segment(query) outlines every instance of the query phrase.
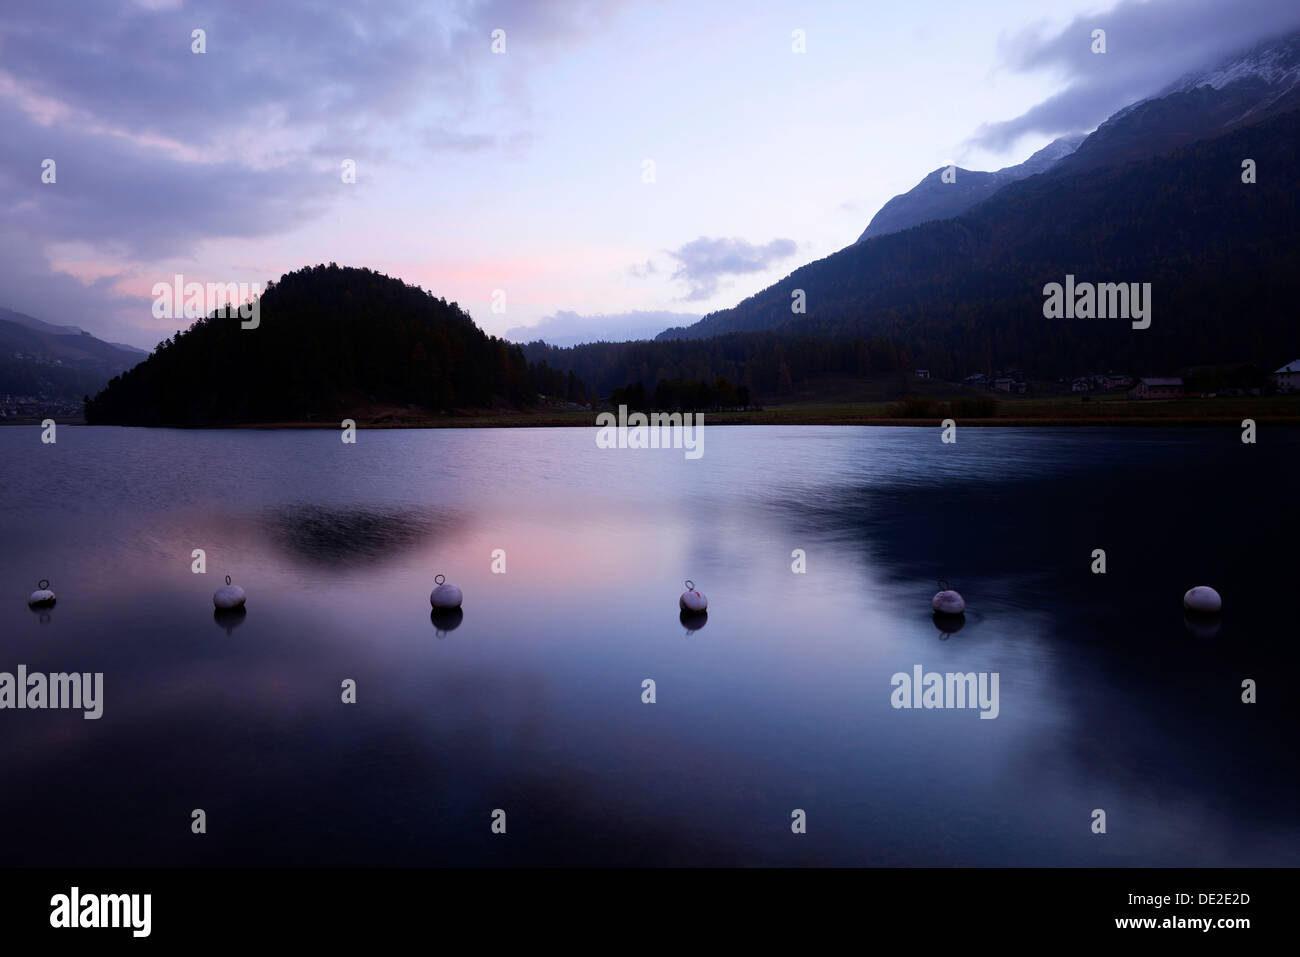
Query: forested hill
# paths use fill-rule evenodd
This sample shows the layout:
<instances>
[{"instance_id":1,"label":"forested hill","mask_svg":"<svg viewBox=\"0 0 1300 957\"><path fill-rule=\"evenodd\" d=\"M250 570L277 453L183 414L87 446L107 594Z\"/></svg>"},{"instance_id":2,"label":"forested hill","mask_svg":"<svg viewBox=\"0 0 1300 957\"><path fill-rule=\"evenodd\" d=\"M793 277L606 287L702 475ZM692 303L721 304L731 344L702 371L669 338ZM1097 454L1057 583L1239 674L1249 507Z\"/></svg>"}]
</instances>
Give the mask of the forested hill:
<instances>
[{"instance_id":1,"label":"forested hill","mask_svg":"<svg viewBox=\"0 0 1300 957\"><path fill-rule=\"evenodd\" d=\"M431 411L499 405L522 407L535 402L539 392L564 395L572 385L566 375L528 364L518 347L483 333L461 309L414 286L367 269L330 266L306 267L268 285L260 300L259 325L254 329L243 329L237 313L209 315L160 345L145 361L112 381L85 406L89 424L192 426L301 420L348 415L364 404L412 405Z\"/></svg>"}]
</instances>

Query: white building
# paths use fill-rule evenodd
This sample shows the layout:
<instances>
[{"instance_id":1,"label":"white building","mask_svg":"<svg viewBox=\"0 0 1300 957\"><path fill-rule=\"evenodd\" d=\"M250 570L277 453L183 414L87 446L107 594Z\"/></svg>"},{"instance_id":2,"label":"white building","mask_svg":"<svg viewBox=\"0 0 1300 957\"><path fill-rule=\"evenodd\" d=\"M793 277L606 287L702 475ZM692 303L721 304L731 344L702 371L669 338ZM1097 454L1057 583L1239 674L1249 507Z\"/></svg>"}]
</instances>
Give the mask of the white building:
<instances>
[{"instance_id":1,"label":"white building","mask_svg":"<svg viewBox=\"0 0 1300 957\"><path fill-rule=\"evenodd\" d=\"M1300 391L1300 360L1296 360L1275 371L1274 376L1279 392L1287 392Z\"/></svg>"}]
</instances>

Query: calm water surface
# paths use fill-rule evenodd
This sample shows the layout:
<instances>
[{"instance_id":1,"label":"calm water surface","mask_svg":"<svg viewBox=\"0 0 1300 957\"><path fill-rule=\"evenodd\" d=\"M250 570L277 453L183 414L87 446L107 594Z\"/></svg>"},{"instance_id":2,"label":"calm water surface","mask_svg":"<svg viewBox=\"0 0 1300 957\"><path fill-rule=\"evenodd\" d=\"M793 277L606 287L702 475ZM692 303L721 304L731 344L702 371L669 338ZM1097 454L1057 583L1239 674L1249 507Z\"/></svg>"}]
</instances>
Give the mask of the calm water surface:
<instances>
[{"instance_id":1,"label":"calm water surface","mask_svg":"<svg viewBox=\"0 0 1300 957\"><path fill-rule=\"evenodd\" d=\"M98 722L69 711L0 711L0 865L324 864L1213 865L1300 863L1295 706L1298 514L1293 499L1300 433L1266 428L1252 447L1235 430L963 429L955 447L940 444L937 429L707 427L703 459L670 450L597 450L592 429L365 431L351 447L330 431L170 431L60 427L56 446L41 445L37 427L0 428L0 671L103 671L105 708ZM982 721L975 710L895 710L890 703L892 674L924 670L999 673L999 717ZM1194 583L1213 583L1226 598L1218 634L1195 634L1182 619L1181 594ZM969 608L963 629L946 635L932 624L928 603L942 577L964 592ZM438 572L465 589L463 620L433 622L427 597ZM242 621L215 621L210 594L229 573L250 595ZM710 597L708 623L690 630L678 618L677 597L689 577ZM43 616L24 603L39 578L50 578L59 603ZM1240 702L1242 679L1259 681L1259 704ZM207 811L208 834L190 834L191 809ZM1093 548L1107 550L1107 574L1090 573ZM507 835L490 834L490 813L506 810ZM807 835L790 833L794 808L807 811ZM207 575L191 573L192 549L206 550ZM1106 810L1107 834L1091 833L1092 809ZM341 703L340 683L356 680L357 704ZM492 550L505 549L507 573L491 573ZM807 574L792 574L792 550L806 551ZM657 682L657 703L641 703L643 679Z\"/></svg>"}]
</instances>

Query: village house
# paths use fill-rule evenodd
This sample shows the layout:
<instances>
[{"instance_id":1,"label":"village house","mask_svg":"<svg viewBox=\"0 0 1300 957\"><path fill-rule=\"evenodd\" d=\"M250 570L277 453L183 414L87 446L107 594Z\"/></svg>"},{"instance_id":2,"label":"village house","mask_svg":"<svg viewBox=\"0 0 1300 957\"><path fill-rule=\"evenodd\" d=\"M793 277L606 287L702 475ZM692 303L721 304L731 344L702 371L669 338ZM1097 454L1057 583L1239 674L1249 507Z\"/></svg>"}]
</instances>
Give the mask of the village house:
<instances>
[{"instance_id":1,"label":"village house","mask_svg":"<svg viewBox=\"0 0 1300 957\"><path fill-rule=\"evenodd\" d=\"M925 379L931 378L930 371L927 369L916 369L915 374L918 378Z\"/></svg>"},{"instance_id":2,"label":"village house","mask_svg":"<svg viewBox=\"0 0 1300 957\"><path fill-rule=\"evenodd\" d=\"M1279 392L1286 393L1300 390L1300 360L1296 360L1275 371L1273 375Z\"/></svg>"},{"instance_id":3,"label":"village house","mask_svg":"<svg viewBox=\"0 0 1300 957\"><path fill-rule=\"evenodd\" d=\"M1072 392L1085 392L1090 391L1093 387L1091 379L1087 377L1079 377L1072 380L1071 385Z\"/></svg>"},{"instance_id":4,"label":"village house","mask_svg":"<svg viewBox=\"0 0 1300 957\"><path fill-rule=\"evenodd\" d=\"M1128 394L1131 399L1158 399L1183 397L1184 391L1183 379L1176 377L1167 378L1140 378L1135 386Z\"/></svg>"},{"instance_id":5,"label":"village house","mask_svg":"<svg viewBox=\"0 0 1300 957\"><path fill-rule=\"evenodd\" d=\"M992 388L998 391L1019 394L1026 394L1028 387L1027 383L1021 379L1018 379L1011 376L999 376L992 381Z\"/></svg>"}]
</instances>

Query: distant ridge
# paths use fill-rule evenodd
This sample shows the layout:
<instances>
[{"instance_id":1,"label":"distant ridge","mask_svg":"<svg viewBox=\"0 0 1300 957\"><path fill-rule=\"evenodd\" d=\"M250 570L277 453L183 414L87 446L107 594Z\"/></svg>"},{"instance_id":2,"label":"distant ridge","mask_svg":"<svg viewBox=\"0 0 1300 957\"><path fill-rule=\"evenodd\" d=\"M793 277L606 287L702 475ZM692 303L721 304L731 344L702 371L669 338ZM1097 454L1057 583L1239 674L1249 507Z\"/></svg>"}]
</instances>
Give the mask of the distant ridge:
<instances>
[{"instance_id":1,"label":"distant ridge","mask_svg":"<svg viewBox=\"0 0 1300 957\"><path fill-rule=\"evenodd\" d=\"M947 166L934 170L909 191L892 198L875 215L857 241L861 243L871 238L901 231L929 221L953 218L988 198L1006 185L1034 174L1046 171L1074 151L1087 134L1077 133L1058 138L1033 154L1022 163L991 172L969 170L957 167L953 182L943 182L942 177Z\"/></svg>"},{"instance_id":2,"label":"distant ridge","mask_svg":"<svg viewBox=\"0 0 1300 957\"><path fill-rule=\"evenodd\" d=\"M103 341L76 327L56 325L13 310L0 308L0 395L46 399L61 403L79 403L84 395L98 391L114 376L136 365L146 354L142 350Z\"/></svg>"},{"instance_id":3,"label":"distant ridge","mask_svg":"<svg viewBox=\"0 0 1300 957\"><path fill-rule=\"evenodd\" d=\"M46 322L26 314L17 312L6 308L0 308L0 320L10 321L27 328L55 335L81 335L83 330L75 326L57 325Z\"/></svg>"}]
</instances>

